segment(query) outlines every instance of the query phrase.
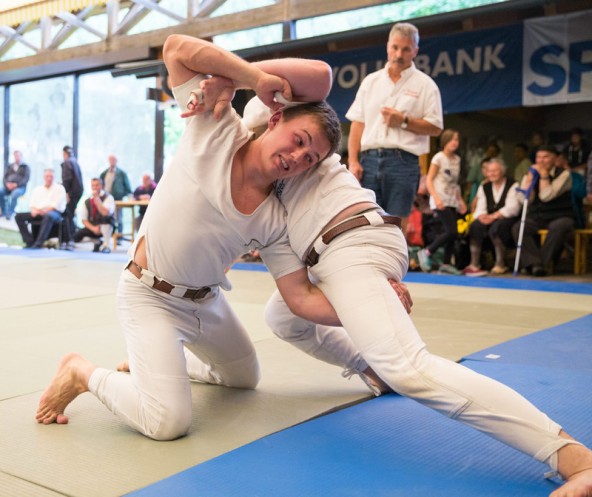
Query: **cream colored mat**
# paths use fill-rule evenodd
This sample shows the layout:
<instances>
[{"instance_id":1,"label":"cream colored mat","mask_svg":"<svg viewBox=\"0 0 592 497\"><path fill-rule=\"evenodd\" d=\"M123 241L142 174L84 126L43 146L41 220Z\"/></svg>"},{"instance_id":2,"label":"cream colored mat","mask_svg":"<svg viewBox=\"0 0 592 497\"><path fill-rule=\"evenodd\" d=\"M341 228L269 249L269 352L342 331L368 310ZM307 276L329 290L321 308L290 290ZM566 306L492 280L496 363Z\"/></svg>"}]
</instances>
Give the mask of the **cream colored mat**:
<instances>
[{"instance_id":1,"label":"cream colored mat","mask_svg":"<svg viewBox=\"0 0 592 497\"><path fill-rule=\"evenodd\" d=\"M122 495L269 434L338 408L370 397L360 379L344 380L338 368L315 361L272 335L263 322L263 307L274 286L269 274L260 272L230 271L235 289L227 295L250 332L259 355L263 378L256 392L193 384L194 414L190 435L174 442L154 442L127 428L89 393L74 400L67 411L71 420L68 426L40 426L33 421L37 403L61 356L71 350L77 350L98 364L111 368L126 354L115 315L115 288L123 263L55 258L49 252L47 258L0 257L0 497L25 496L52 497L58 495L81 497ZM456 359L470 353L509 339L582 316L592 308L592 297L519 291L508 291L449 286L415 284L410 286L415 301L414 320L432 352Z\"/></svg>"}]
</instances>

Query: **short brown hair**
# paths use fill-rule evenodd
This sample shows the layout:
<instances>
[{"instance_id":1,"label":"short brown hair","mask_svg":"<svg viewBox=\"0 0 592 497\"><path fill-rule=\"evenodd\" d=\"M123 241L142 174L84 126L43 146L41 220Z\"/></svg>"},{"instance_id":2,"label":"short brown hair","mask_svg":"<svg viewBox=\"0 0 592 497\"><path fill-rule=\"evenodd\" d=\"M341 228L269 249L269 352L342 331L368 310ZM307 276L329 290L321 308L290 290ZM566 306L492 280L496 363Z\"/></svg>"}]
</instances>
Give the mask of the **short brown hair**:
<instances>
[{"instance_id":1,"label":"short brown hair","mask_svg":"<svg viewBox=\"0 0 592 497\"><path fill-rule=\"evenodd\" d=\"M307 103L286 108L282 110L283 118L287 121L300 116L312 116L324 132L326 137L330 144L330 150L326 157L321 158L322 161L327 157L340 150L341 144L341 124L335 111L329 104L324 101Z\"/></svg>"}]
</instances>

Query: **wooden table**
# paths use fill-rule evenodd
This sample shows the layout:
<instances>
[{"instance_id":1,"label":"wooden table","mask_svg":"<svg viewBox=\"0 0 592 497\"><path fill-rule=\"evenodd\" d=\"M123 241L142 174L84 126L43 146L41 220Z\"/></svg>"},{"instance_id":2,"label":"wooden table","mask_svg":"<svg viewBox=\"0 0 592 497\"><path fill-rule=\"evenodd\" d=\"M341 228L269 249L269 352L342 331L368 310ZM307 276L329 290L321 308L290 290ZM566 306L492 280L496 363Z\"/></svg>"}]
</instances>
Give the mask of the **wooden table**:
<instances>
[{"instance_id":1,"label":"wooden table","mask_svg":"<svg viewBox=\"0 0 592 497\"><path fill-rule=\"evenodd\" d=\"M132 220L131 227L131 232L127 233L123 232L121 233L117 232L117 226L114 231L113 236L113 250L116 250L117 244L118 239L128 235L133 243L134 242L135 232L136 207L146 206L149 204L149 200L116 200L115 203L117 219L122 219L122 210L126 208L131 209Z\"/></svg>"}]
</instances>

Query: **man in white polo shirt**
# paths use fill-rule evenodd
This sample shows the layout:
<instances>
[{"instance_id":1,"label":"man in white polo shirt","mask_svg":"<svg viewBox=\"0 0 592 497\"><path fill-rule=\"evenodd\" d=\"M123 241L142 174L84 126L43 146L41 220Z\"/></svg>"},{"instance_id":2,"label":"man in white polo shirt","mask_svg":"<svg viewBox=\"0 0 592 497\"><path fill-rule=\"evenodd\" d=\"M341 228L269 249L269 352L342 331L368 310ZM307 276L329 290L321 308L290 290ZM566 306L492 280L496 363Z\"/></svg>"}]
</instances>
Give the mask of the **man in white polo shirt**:
<instances>
[{"instance_id":1,"label":"man in white polo shirt","mask_svg":"<svg viewBox=\"0 0 592 497\"><path fill-rule=\"evenodd\" d=\"M362 82L355 99L346 116L352 122L348 141L349 169L361 182L364 187L373 190L376 194L377 203L388 213L402 218L404 232L419 183L420 173L418 156L429 152L429 138L440 134L443 127L442 105L439 89L433 80L415 67L413 60L418 53L419 33L414 25L407 23L396 23L391 30L387 46L388 63L384 68L367 76Z\"/></svg>"}]
</instances>

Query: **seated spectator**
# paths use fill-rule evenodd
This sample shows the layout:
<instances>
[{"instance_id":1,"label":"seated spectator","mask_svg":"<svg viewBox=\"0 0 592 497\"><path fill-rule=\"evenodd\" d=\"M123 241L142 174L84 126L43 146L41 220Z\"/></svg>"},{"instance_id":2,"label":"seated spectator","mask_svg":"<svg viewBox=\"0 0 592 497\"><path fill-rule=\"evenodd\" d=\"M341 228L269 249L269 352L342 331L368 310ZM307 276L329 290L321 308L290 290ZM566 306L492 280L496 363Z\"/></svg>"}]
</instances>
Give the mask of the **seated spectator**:
<instances>
[{"instance_id":1,"label":"seated spectator","mask_svg":"<svg viewBox=\"0 0 592 497\"><path fill-rule=\"evenodd\" d=\"M532 189L529 199L523 234L520 256L520 266L536 277L541 277L551 273L561 254L566 239L574 230L574 217L571 196L572 181L570 171L556 167L557 152L553 147L545 146L539 149L537 153L536 162L533 167L538 173L539 177ZM521 186L522 190L528 190L535 178L530 169L523 179ZM512 229L514 240L518 242L520 223L516 223ZM548 233L541 247L539 229L547 229Z\"/></svg>"},{"instance_id":2,"label":"seated spectator","mask_svg":"<svg viewBox=\"0 0 592 497\"><path fill-rule=\"evenodd\" d=\"M580 172L574 169L570 169L567 150L563 149L558 155L555 163L556 167L570 171L571 181L572 179L571 197L575 220L575 227L579 229L585 227L585 217L583 201L586 196L586 183L584 178Z\"/></svg>"},{"instance_id":3,"label":"seated spectator","mask_svg":"<svg viewBox=\"0 0 592 497\"><path fill-rule=\"evenodd\" d=\"M592 152L591 152L588 157L587 162L586 185L586 199L588 202L592 202Z\"/></svg>"},{"instance_id":4,"label":"seated spectator","mask_svg":"<svg viewBox=\"0 0 592 497\"><path fill-rule=\"evenodd\" d=\"M30 201L30 212L17 213L15 219L26 248L38 249L43 247L44 242L49 238L52 228L62 221L62 215L66 207L66 193L64 187L60 184L54 182L54 171L51 169L44 169L44 185L38 186L33 190Z\"/></svg>"},{"instance_id":5,"label":"seated spectator","mask_svg":"<svg viewBox=\"0 0 592 497\"><path fill-rule=\"evenodd\" d=\"M30 167L22 161L22 154L18 149L13 152L14 158L14 162L5 167L3 179L3 183L0 187L0 208L4 216L8 221L12 218L18 200L25 192L30 176Z\"/></svg>"},{"instance_id":6,"label":"seated spectator","mask_svg":"<svg viewBox=\"0 0 592 497\"><path fill-rule=\"evenodd\" d=\"M115 203L113 196L105 192L103 188L103 181L99 178L93 178L91 181L91 196L86 199L79 213L81 221L84 227L78 230L74 234L74 241L79 242L88 237L96 239L93 252L98 252L109 253L110 249L108 245L114 230L115 221L114 217Z\"/></svg>"},{"instance_id":7,"label":"seated spectator","mask_svg":"<svg viewBox=\"0 0 592 497\"><path fill-rule=\"evenodd\" d=\"M133 193L134 200L149 200L153 194L157 185L152 178L151 173L145 173L142 177L142 181L141 185L137 187ZM147 206L140 206L139 211L139 215L135 219L134 224L134 228L136 232L139 229L145 213L147 209Z\"/></svg>"},{"instance_id":8,"label":"seated spectator","mask_svg":"<svg viewBox=\"0 0 592 497\"><path fill-rule=\"evenodd\" d=\"M514 149L514 154L515 166L513 175L514 181L520 183L523 177L527 172L532 163L528 156L528 148L526 144L522 143L518 143Z\"/></svg>"},{"instance_id":9,"label":"seated spectator","mask_svg":"<svg viewBox=\"0 0 592 497\"><path fill-rule=\"evenodd\" d=\"M469 242L471 262L462 272L468 276L482 276L488 273L481 269L482 246L485 239L489 238L493 244L495 255L495 264L491 270L491 274L505 274L508 270L505 263L506 248L513 245L511 230L512 226L517 222L521 206L517 183L506 178L506 168L500 159L494 158L487 163L486 170L486 182L479 187L476 197L477 201L469 231Z\"/></svg>"},{"instance_id":10,"label":"seated spectator","mask_svg":"<svg viewBox=\"0 0 592 497\"><path fill-rule=\"evenodd\" d=\"M570 141L567 147L566 153L567 153L566 157L570 168L574 171L576 171L583 175L585 175L587 158L590 153L590 147L588 143L584 138L582 128L573 128L571 132Z\"/></svg>"}]
</instances>

